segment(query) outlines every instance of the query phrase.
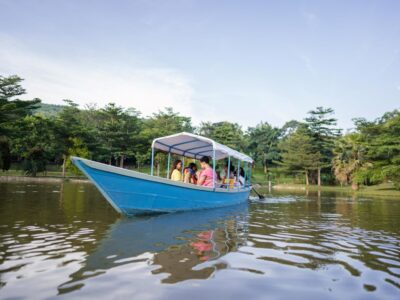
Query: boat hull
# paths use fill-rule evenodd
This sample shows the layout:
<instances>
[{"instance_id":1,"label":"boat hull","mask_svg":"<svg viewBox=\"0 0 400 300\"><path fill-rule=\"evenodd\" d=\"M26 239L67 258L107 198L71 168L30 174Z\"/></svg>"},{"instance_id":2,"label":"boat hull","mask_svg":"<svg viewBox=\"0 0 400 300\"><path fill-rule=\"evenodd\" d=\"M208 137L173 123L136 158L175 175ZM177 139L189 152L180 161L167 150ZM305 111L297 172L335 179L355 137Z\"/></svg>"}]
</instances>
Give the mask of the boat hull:
<instances>
[{"instance_id":1,"label":"boat hull","mask_svg":"<svg viewBox=\"0 0 400 300\"><path fill-rule=\"evenodd\" d=\"M97 187L110 204L120 213L128 215L153 212L171 212L191 210L221 207L242 203L248 200L250 191L250 187L240 189L236 188L229 190L217 188L216 189L191 185L173 181L107 165L78 157L73 157L72 161Z\"/></svg>"}]
</instances>

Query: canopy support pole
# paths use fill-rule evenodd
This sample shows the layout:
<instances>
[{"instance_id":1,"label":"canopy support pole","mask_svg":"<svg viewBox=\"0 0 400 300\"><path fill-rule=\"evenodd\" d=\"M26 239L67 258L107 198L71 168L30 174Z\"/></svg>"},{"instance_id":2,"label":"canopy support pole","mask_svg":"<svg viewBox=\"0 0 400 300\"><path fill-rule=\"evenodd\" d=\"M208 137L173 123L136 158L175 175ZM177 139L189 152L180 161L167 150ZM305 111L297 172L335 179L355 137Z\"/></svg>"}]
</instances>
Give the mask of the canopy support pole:
<instances>
[{"instance_id":1,"label":"canopy support pole","mask_svg":"<svg viewBox=\"0 0 400 300\"><path fill-rule=\"evenodd\" d=\"M227 181L227 187L229 191L230 185L230 168L231 160L229 155L228 157L228 166Z\"/></svg>"},{"instance_id":2,"label":"canopy support pole","mask_svg":"<svg viewBox=\"0 0 400 300\"><path fill-rule=\"evenodd\" d=\"M238 159L238 163L237 174L236 179L239 184L238 183L239 190L241 185L240 180L240 167L241 163L240 159Z\"/></svg>"},{"instance_id":3,"label":"canopy support pole","mask_svg":"<svg viewBox=\"0 0 400 300\"><path fill-rule=\"evenodd\" d=\"M167 179L171 178L170 177L170 173L169 175L170 171L170 167L171 153L169 149L168 156L168 160L167 175Z\"/></svg>"},{"instance_id":4,"label":"canopy support pole","mask_svg":"<svg viewBox=\"0 0 400 300\"><path fill-rule=\"evenodd\" d=\"M246 187L246 179L247 175L248 163L245 163L244 168L244 181L243 186Z\"/></svg>"},{"instance_id":5,"label":"canopy support pole","mask_svg":"<svg viewBox=\"0 0 400 300\"><path fill-rule=\"evenodd\" d=\"M182 177L182 181L184 178L183 179L184 174L185 162L185 156L182 156L182 162L183 160L182 165L182 171L181 169Z\"/></svg>"},{"instance_id":6,"label":"canopy support pole","mask_svg":"<svg viewBox=\"0 0 400 300\"><path fill-rule=\"evenodd\" d=\"M251 187L251 183L252 169L252 165L250 162L249 165L250 169L249 174L249 184Z\"/></svg>"},{"instance_id":7,"label":"canopy support pole","mask_svg":"<svg viewBox=\"0 0 400 300\"><path fill-rule=\"evenodd\" d=\"M213 177L212 175L213 179L213 187L215 190L215 184L216 180L215 176L216 172L216 156L214 146L213 148Z\"/></svg>"},{"instance_id":8,"label":"canopy support pole","mask_svg":"<svg viewBox=\"0 0 400 300\"><path fill-rule=\"evenodd\" d=\"M151 162L151 176L153 176L154 172L154 147L152 147Z\"/></svg>"}]
</instances>

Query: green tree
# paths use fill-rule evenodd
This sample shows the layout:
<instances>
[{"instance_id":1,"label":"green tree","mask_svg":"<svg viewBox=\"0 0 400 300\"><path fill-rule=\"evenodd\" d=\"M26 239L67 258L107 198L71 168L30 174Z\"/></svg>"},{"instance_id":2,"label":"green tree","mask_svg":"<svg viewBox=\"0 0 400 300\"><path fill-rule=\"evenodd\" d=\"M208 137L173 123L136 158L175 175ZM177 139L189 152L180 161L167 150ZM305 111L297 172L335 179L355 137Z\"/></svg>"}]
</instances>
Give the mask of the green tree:
<instances>
[{"instance_id":1,"label":"green tree","mask_svg":"<svg viewBox=\"0 0 400 300\"><path fill-rule=\"evenodd\" d=\"M213 123L209 122L205 122L201 123L198 129L198 133L203 136L208 137L220 143L239 151L244 151L245 147L246 147L245 143L244 134L240 125L236 123L232 123L224 121L222 122Z\"/></svg>"},{"instance_id":2,"label":"green tree","mask_svg":"<svg viewBox=\"0 0 400 300\"><path fill-rule=\"evenodd\" d=\"M54 148L55 144L53 130L54 126L54 122L50 119L40 116L26 116L25 118L19 120L15 123L15 127L18 128L19 134L12 139L12 154L16 157L23 161L23 166L25 173L34 176L39 172L43 172L46 171L46 164L54 155Z\"/></svg>"},{"instance_id":3,"label":"green tree","mask_svg":"<svg viewBox=\"0 0 400 300\"><path fill-rule=\"evenodd\" d=\"M292 134L296 131L299 126L302 126L302 123L296 120L290 120L292 121L287 121L282 127L281 129L282 137L284 137L288 136Z\"/></svg>"},{"instance_id":4,"label":"green tree","mask_svg":"<svg viewBox=\"0 0 400 300\"><path fill-rule=\"evenodd\" d=\"M80 138L82 139L85 134L85 129L82 125L80 121L80 111L77 104L70 100L63 100L66 104L61 112L56 116L55 121L54 131L57 142L57 147L56 152L61 155L62 163L62 176L65 177L67 162L69 155L68 149L73 148L73 138Z\"/></svg>"},{"instance_id":5,"label":"green tree","mask_svg":"<svg viewBox=\"0 0 400 300\"><path fill-rule=\"evenodd\" d=\"M366 150L365 158L369 163L369 167L359 171L356 175L357 179L367 184L373 184L385 181L393 181L398 188L400 188L400 112L397 110L385 114L380 118L372 122L369 122L364 119L356 119L355 122L357 129L361 136L361 141Z\"/></svg>"},{"instance_id":6,"label":"green tree","mask_svg":"<svg viewBox=\"0 0 400 300\"><path fill-rule=\"evenodd\" d=\"M141 128L139 117L140 113L136 110L132 108L125 111L122 107L117 107L114 103L110 103L100 111L101 122L99 126L100 137L104 141L104 145L108 155L108 161L110 165L113 157L121 163L119 163L120 167L123 167L126 157L132 156L136 153L135 148L137 137Z\"/></svg>"},{"instance_id":7,"label":"green tree","mask_svg":"<svg viewBox=\"0 0 400 300\"><path fill-rule=\"evenodd\" d=\"M4 136L0 136L0 169L1 167L2 171L6 171L9 170L11 163L11 157L9 144L8 139Z\"/></svg>"},{"instance_id":8,"label":"green tree","mask_svg":"<svg viewBox=\"0 0 400 300\"><path fill-rule=\"evenodd\" d=\"M26 100L22 100L17 97L22 95L26 93L26 89L22 88L21 83L23 79L15 75L6 77L0 75L0 135L5 135L10 133L10 128L7 126L15 121L24 117L31 114L33 110L38 108L38 104L40 103L40 99L36 99L28 101Z\"/></svg>"},{"instance_id":9,"label":"green tree","mask_svg":"<svg viewBox=\"0 0 400 300\"><path fill-rule=\"evenodd\" d=\"M262 164L265 174L269 173L268 166L272 164L280 159L280 150L278 147L279 140L282 134L282 130L276 127L272 127L270 124L262 122L255 127L249 127L247 133L248 145L247 150L252 156L255 161Z\"/></svg>"},{"instance_id":10,"label":"green tree","mask_svg":"<svg viewBox=\"0 0 400 300\"><path fill-rule=\"evenodd\" d=\"M71 148L68 149L68 155L71 156L76 156L84 158L90 158L90 153L87 146L82 139L78 138L74 137L76 138L71 138ZM73 164L71 159L67 159L66 164L66 169L77 175L79 175L83 173Z\"/></svg>"},{"instance_id":11,"label":"green tree","mask_svg":"<svg viewBox=\"0 0 400 300\"><path fill-rule=\"evenodd\" d=\"M175 134L181 132L193 132L193 128L190 117L182 116L178 113L174 112L172 108L165 108L165 111L159 111L155 113L150 117L143 120L142 129L138 138L141 144L141 148L137 148L137 152L147 156L149 161L151 154L151 144L153 140L158 137L170 135ZM157 169L157 174L161 173L160 172L160 166L166 164L164 155L156 154L155 161L155 165ZM141 161L142 165L144 162L142 159ZM139 159L144 158L140 157Z\"/></svg>"},{"instance_id":12,"label":"green tree","mask_svg":"<svg viewBox=\"0 0 400 300\"><path fill-rule=\"evenodd\" d=\"M350 133L340 138L335 141L335 145L333 151L334 155L333 162L333 167L335 176L342 186L344 184L352 183L354 188L357 189L359 181L358 183L356 176L357 172L364 171L368 164L365 160L365 154L366 150L361 141L361 135L358 133Z\"/></svg>"},{"instance_id":13,"label":"green tree","mask_svg":"<svg viewBox=\"0 0 400 300\"><path fill-rule=\"evenodd\" d=\"M11 159L10 152L12 138L19 134L18 131L18 127L15 126L15 122L31 114L33 110L37 108L41 100L37 99L26 101L19 99L18 97L26 93L25 89L20 85L23 79L15 75L6 77L0 75L0 153L0 165L3 170L9 170Z\"/></svg>"},{"instance_id":14,"label":"green tree","mask_svg":"<svg viewBox=\"0 0 400 300\"><path fill-rule=\"evenodd\" d=\"M325 171L330 173L332 164L334 142L336 138L340 136L340 130L336 128L337 123L336 119L332 117L334 110L330 108L317 107L315 110L308 112L309 116L305 119L307 127L308 126L313 145L314 153L320 153L319 157L321 157L317 163L317 182L319 187L321 184L321 170L324 169Z\"/></svg>"},{"instance_id":15,"label":"green tree","mask_svg":"<svg viewBox=\"0 0 400 300\"><path fill-rule=\"evenodd\" d=\"M310 171L316 170L319 165L320 153L315 151L313 143L314 142L310 135L309 129L305 125L301 125L295 132L284 139L280 142L278 146L281 151L282 161L280 164L285 172L304 172L306 180L306 185L309 185L309 177Z\"/></svg>"}]
</instances>

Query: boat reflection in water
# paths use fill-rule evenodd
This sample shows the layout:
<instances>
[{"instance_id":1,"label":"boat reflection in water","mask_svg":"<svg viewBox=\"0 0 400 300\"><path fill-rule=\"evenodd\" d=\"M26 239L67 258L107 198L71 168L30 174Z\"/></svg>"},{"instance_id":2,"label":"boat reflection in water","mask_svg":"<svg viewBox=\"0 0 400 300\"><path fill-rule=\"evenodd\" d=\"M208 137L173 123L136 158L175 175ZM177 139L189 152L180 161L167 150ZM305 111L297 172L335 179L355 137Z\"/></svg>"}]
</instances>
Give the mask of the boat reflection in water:
<instances>
[{"instance_id":1,"label":"boat reflection in water","mask_svg":"<svg viewBox=\"0 0 400 300\"><path fill-rule=\"evenodd\" d=\"M111 228L94 252L90 253L86 259L85 265L78 271L69 276L73 279L59 287L59 293L65 293L83 286L77 282L104 273L109 269L125 264L146 261L153 266L153 274L167 273L169 276L163 279L162 283L173 283L190 279L207 279L216 269L225 267L220 264L196 270L196 266L208 260L216 259L229 252L234 251L245 242L246 232L245 221L248 216L248 203L233 206L215 209L146 216L119 219Z\"/></svg>"}]
</instances>

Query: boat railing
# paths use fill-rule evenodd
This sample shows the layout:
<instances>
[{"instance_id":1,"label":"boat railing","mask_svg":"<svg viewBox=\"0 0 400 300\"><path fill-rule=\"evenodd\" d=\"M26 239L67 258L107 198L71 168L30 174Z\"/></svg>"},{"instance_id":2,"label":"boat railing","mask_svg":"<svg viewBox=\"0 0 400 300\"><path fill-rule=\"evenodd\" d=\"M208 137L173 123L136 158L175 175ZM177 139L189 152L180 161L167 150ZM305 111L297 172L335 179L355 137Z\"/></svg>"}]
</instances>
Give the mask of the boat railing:
<instances>
[{"instance_id":1,"label":"boat railing","mask_svg":"<svg viewBox=\"0 0 400 300\"><path fill-rule=\"evenodd\" d=\"M241 187L245 188L251 186L251 177L253 162L251 158L228 147L217 143L210 139L192 134L186 133L181 133L153 140L151 152L151 170L150 175L154 177L154 162L156 143L162 146L156 148L162 151L168 153L167 170L166 178L170 179L171 154L182 156L182 176L186 157L196 160L208 154L212 161L213 174L216 174L217 158L216 153L217 149L219 154L218 160L223 159L227 159L227 178L231 178L231 167L235 166L236 168L237 176L243 177L243 182L236 180L232 183L222 184L215 182L213 188L222 187L229 189L240 189ZM188 149L186 148L180 148L181 146L199 142L200 141L202 145L196 145ZM179 141L173 140L164 142L164 140L171 139L176 139L178 136L183 138ZM210 155L211 148L212 148L212 155Z\"/></svg>"}]
</instances>

